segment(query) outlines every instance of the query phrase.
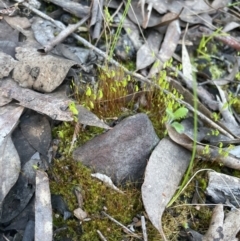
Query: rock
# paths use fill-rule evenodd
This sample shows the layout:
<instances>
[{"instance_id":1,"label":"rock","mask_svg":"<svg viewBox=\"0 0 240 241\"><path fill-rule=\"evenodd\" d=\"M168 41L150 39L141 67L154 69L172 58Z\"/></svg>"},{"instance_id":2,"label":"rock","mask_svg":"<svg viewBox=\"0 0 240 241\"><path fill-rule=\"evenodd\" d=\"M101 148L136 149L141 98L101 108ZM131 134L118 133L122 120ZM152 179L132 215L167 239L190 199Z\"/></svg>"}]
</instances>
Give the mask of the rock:
<instances>
[{"instance_id":1,"label":"rock","mask_svg":"<svg viewBox=\"0 0 240 241\"><path fill-rule=\"evenodd\" d=\"M127 181L138 182L143 176L148 159L152 150L157 144L159 140L154 130L151 122L146 114L137 114L127 118L122 121L111 130L94 138L78 148L73 153L73 157L75 161L80 161L85 165L92 168L97 172L105 174L112 178L113 182L117 184L123 184Z\"/></svg>"},{"instance_id":2,"label":"rock","mask_svg":"<svg viewBox=\"0 0 240 241\"><path fill-rule=\"evenodd\" d=\"M80 208L78 208L73 211L74 212L74 216L77 218L81 221L83 221L86 217L87 219L88 214L87 216L87 213Z\"/></svg>"}]
</instances>

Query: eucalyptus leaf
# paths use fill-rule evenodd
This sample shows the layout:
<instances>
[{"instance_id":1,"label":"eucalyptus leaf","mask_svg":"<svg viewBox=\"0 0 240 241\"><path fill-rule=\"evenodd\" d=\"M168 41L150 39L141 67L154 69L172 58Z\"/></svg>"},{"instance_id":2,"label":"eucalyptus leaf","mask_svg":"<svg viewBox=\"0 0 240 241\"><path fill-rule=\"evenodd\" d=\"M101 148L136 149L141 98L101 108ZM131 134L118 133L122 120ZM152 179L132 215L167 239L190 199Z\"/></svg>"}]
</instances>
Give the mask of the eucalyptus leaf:
<instances>
[{"instance_id":1,"label":"eucalyptus leaf","mask_svg":"<svg viewBox=\"0 0 240 241\"><path fill-rule=\"evenodd\" d=\"M163 232L162 225L162 215L168 203L171 199L175 192L178 188L180 182L187 168L192 153L188 151L172 141L167 138L163 138L158 144L153 151L150 157L145 171L145 175L144 182L141 188L142 194L142 198L145 209L150 220L154 226L160 233L165 241L167 240ZM169 179L168 183L165 181Z\"/></svg>"}]
</instances>

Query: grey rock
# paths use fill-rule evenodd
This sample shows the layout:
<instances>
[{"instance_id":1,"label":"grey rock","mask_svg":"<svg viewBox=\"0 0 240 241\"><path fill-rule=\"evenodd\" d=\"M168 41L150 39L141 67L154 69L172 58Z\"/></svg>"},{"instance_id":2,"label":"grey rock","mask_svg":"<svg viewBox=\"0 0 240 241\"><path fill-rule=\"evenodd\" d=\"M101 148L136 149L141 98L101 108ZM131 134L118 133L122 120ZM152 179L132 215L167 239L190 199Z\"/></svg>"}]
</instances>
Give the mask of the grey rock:
<instances>
[{"instance_id":1,"label":"grey rock","mask_svg":"<svg viewBox=\"0 0 240 241\"><path fill-rule=\"evenodd\" d=\"M98 172L105 174L112 178L113 182L116 184L123 184L129 181L138 182L143 176L148 159L152 150L157 144L160 141L155 132L151 122L146 114L137 114L127 118L122 121L111 130L94 138L78 148L73 153L74 160L79 161Z\"/></svg>"}]
</instances>

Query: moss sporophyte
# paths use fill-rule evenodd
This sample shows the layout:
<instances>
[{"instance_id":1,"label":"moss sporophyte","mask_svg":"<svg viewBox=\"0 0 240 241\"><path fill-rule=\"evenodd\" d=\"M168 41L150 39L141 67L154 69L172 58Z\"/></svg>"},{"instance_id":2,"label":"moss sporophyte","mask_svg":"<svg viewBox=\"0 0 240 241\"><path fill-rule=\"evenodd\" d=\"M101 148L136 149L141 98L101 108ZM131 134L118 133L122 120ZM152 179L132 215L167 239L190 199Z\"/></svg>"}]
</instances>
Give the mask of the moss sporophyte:
<instances>
[{"instance_id":1,"label":"moss sporophyte","mask_svg":"<svg viewBox=\"0 0 240 241\"><path fill-rule=\"evenodd\" d=\"M166 94L149 84L140 82L128 75L120 68L105 66L98 69L98 79L96 84L85 84L84 91L80 91L77 86L73 85L72 88L74 95L75 103L83 105L94 113L100 118L108 122L119 117L127 113L131 115L137 112L143 112L147 114L151 120L158 136L163 137L166 135L165 126L167 122L173 125L177 131L182 132L183 130L181 126L177 121L187 115L188 110L179 104L172 96L173 94L178 100L183 98L177 91L170 86L167 75L167 70L163 69L157 78L152 82L164 90L168 90L170 94ZM91 178L89 170L81 164L74 161L71 157L70 145L74 131L74 123L63 123L54 129L54 135L59 137L61 141L60 148L62 159L55 160L53 167L53 171L57 178L58 182L51 182L51 188L53 193L62 194L69 206L69 208L72 212L77 206L77 202L72 190L77 186L81 186L84 191L84 203L83 208L88 214L91 221L82 223L81 230L81 240L98 240L98 236L95 230L101 230L109 240L119 240L123 238L123 234L121 229L102 217L100 213L105 206L108 210L108 213L116 219L125 224L130 223L133 217L138 213L143 213L144 209L141 200L141 192L131 184L124 188L125 196L106 188L102 183ZM86 142L103 131L102 129L94 127L81 128L75 145L79 146ZM164 228L168 237L172 237L174 241L172 230L177 230L175 220L173 223L171 215L167 213L163 218ZM79 235L76 231L79 227L78 220L72 219L67 222L68 231L66 235L73 237L73 240L79 240ZM179 220L179 223L183 223L190 212L198 212L186 207L181 209L176 210L177 216L174 218ZM161 240L159 234L149 222L148 229L149 240ZM189 185L188 189L184 193L184 199L190 197L191 193L194 189L194 185ZM61 217L54 221L58 227L67 223ZM75 105L71 104L69 107L75 117L77 113ZM203 217L209 216L206 211L203 210L197 214L204 213ZM171 60L165 64L166 68L172 64ZM176 202L181 204L181 199Z\"/></svg>"},{"instance_id":2,"label":"moss sporophyte","mask_svg":"<svg viewBox=\"0 0 240 241\"><path fill-rule=\"evenodd\" d=\"M82 231L79 232L79 223L76 219L72 218L66 221L60 216L55 216L54 221L55 226L59 228L66 225L67 229L59 233L57 237L65 236L70 237L74 240L98 240L98 236L95 230L101 230L109 240L119 240L123 238L123 234L121 229L104 218L99 214L104 207L108 208L108 213L116 219L124 224L131 223L132 219L136 214L145 212L142 204L140 190L135 188L133 183L121 188L125 194L123 195L116 193L103 185L102 183L91 178L91 171L79 163L72 160L70 147L78 114L76 104L83 105L94 113L100 118L108 122L117 117L128 114L133 114L137 112L142 112L147 113L153 124L156 131L161 138L165 135L165 123L169 117L166 112L167 108L172 111L174 116L171 120L176 120L185 115L180 111L175 111L181 107L179 103L175 102L170 95L166 95L157 89L147 84L141 83L130 76L125 74L123 70L118 68L103 67L98 69L98 79L97 84L86 84L84 91L80 91L76 85L72 84L72 89L74 96L74 101L69 105L69 109L72 113L75 120L71 123L64 122L58 126L53 131L53 136L60 139L59 152L61 157L55 160L52 169L52 173L55 178L50 183L52 193L57 194L61 194L68 205L71 212L77 207L77 201L72 189L79 185L84 192L84 203L83 208L88 214L91 221L82 223L81 226ZM95 127L88 127L80 128L74 147L80 146L95 136L100 134L105 130ZM176 96L180 97L176 91L170 87L167 78L167 73L164 69L154 82L163 88L168 90ZM148 222L148 230L149 240L161 240L158 231ZM81 233L81 238L79 239L79 233Z\"/></svg>"}]
</instances>

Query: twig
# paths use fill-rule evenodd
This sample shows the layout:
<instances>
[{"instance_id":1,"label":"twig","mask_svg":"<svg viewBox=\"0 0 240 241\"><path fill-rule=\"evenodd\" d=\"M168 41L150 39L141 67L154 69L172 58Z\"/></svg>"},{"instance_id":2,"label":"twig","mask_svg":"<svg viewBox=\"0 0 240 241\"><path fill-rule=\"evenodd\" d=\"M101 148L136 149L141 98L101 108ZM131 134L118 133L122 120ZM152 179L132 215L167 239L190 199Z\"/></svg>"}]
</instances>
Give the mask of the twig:
<instances>
[{"instance_id":1,"label":"twig","mask_svg":"<svg viewBox=\"0 0 240 241\"><path fill-rule=\"evenodd\" d=\"M105 212L103 210L101 213L105 216L107 217L112 221L121 227L128 232L128 233L136 238L141 240L142 238L133 232L128 228L122 224L112 217Z\"/></svg>"},{"instance_id":2,"label":"twig","mask_svg":"<svg viewBox=\"0 0 240 241\"><path fill-rule=\"evenodd\" d=\"M6 237L3 233L3 238L7 241L11 241Z\"/></svg>"},{"instance_id":3,"label":"twig","mask_svg":"<svg viewBox=\"0 0 240 241\"><path fill-rule=\"evenodd\" d=\"M146 226L145 217L143 216L141 216L141 223L143 235L143 239L144 241L148 241L147 233Z\"/></svg>"},{"instance_id":4,"label":"twig","mask_svg":"<svg viewBox=\"0 0 240 241\"><path fill-rule=\"evenodd\" d=\"M84 23L86 22L89 17L89 15L85 16L87 17L82 18L79 22L75 24L71 24L60 32L57 36L44 46L43 50L45 54L46 53L50 51L58 44L62 42L65 38L71 34L76 30Z\"/></svg>"},{"instance_id":5,"label":"twig","mask_svg":"<svg viewBox=\"0 0 240 241\"><path fill-rule=\"evenodd\" d=\"M102 241L107 241L107 240L102 233L98 230L97 231L97 232L99 236Z\"/></svg>"}]
</instances>

